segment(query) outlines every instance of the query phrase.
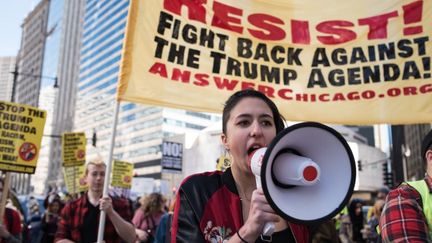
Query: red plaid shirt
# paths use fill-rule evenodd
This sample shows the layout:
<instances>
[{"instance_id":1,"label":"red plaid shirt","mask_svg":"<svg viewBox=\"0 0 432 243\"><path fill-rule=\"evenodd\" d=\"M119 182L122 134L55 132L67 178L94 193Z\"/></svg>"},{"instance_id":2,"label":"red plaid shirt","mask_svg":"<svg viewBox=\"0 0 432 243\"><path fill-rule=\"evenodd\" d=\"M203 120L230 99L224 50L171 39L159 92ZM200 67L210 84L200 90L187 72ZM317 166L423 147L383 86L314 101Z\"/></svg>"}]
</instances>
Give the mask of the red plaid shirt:
<instances>
[{"instance_id":1,"label":"red plaid shirt","mask_svg":"<svg viewBox=\"0 0 432 243\"><path fill-rule=\"evenodd\" d=\"M419 192L409 185L403 184L390 192L387 197L385 206L380 221L381 234L383 242L408 242L412 243L417 242L431 242L428 233L427 221L423 213L422 204L422 200ZM426 176L425 180L429 188L429 191L432 192L432 178Z\"/></svg>"},{"instance_id":2,"label":"red plaid shirt","mask_svg":"<svg viewBox=\"0 0 432 243\"><path fill-rule=\"evenodd\" d=\"M87 193L78 199L65 205L61 213L61 216L58 224L58 228L56 233L54 243L61 239L68 239L77 242L81 242L81 236L80 227L83 223L85 216L88 211L88 207L86 206L88 201ZM131 222L132 216L131 207L130 209L129 203L126 199L112 198L113 206L114 209L122 218L128 222ZM107 215L105 225L104 236L103 238L106 243L117 243L121 242L121 238L117 233L115 229L108 216Z\"/></svg>"}]
</instances>

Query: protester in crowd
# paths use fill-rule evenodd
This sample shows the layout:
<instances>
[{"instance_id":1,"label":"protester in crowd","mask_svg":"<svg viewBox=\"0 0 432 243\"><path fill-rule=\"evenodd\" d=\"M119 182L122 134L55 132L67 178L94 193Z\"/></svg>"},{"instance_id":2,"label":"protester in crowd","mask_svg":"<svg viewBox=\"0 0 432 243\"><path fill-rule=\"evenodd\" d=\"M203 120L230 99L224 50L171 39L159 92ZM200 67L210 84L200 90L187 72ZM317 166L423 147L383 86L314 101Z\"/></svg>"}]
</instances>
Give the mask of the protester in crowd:
<instances>
[{"instance_id":1,"label":"protester in crowd","mask_svg":"<svg viewBox=\"0 0 432 243\"><path fill-rule=\"evenodd\" d=\"M19 213L15 210L9 207L5 207L4 212L3 219L0 223L0 243L17 243L21 242L22 236L22 232L21 219ZM5 193L8 193L8 189L4 188L4 183L2 179L0 179L0 199L1 199L3 195L3 191L5 191Z\"/></svg>"},{"instance_id":2,"label":"protester in crowd","mask_svg":"<svg viewBox=\"0 0 432 243\"><path fill-rule=\"evenodd\" d=\"M42 218L42 212L41 207L37 199L33 197L30 197L28 205L28 216L26 224L27 226L27 232L29 240L29 243L39 243L42 236L41 228Z\"/></svg>"},{"instance_id":3,"label":"protester in crowd","mask_svg":"<svg viewBox=\"0 0 432 243\"><path fill-rule=\"evenodd\" d=\"M162 215L160 222L158 227L157 227L155 239L154 243L171 243L171 233L172 217L175 204L175 197L174 199L169 206L167 212Z\"/></svg>"},{"instance_id":4,"label":"protester in crowd","mask_svg":"<svg viewBox=\"0 0 432 243\"><path fill-rule=\"evenodd\" d=\"M366 241L368 243L380 243L381 241L381 237L378 232L377 229L378 224L379 226L379 220L384 206L385 200L381 199L377 199L374 204L372 208L372 212L371 217L368 221L363 230L363 237Z\"/></svg>"},{"instance_id":5,"label":"protester in crowd","mask_svg":"<svg viewBox=\"0 0 432 243\"><path fill-rule=\"evenodd\" d=\"M432 242L432 209L431 202L432 180L432 129L424 138L422 142L421 155L425 162L426 171L425 178L421 180L405 182L389 192L380 220L381 236L383 242Z\"/></svg>"},{"instance_id":6,"label":"protester in crowd","mask_svg":"<svg viewBox=\"0 0 432 243\"><path fill-rule=\"evenodd\" d=\"M48 209L49 205L49 203L54 201L55 200L56 200L61 203L60 204L59 212L61 211L64 205L64 203L61 197L58 193L54 192L50 192L45 198L43 203L43 207L44 205L45 209ZM66 198L65 198L66 200L68 199Z\"/></svg>"},{"instance_id":7,"label":"protester in crowd","mask_svg":"<svg viewBox=\"0 0 432 243\"><path fill-rule=\"evenodd\" d=\"M362 209L364 204L363 200L357 198L353 198L350 202L348 206L348 214L343 215L341 218L341 225L339 231L339 238L342 243L362 243L366 241L363 239L362 230L366 222L363 215Z\"/></svg>"},{"instance_id":8,"label":"protester in crowd","mask_svg":"<svg viewBox=\"0 0 432 243\"><path fill-rule=\"evenodd\" d=\"M42 218L41 228L42 234L42 238L40 242L43 243L50 243L54 242L54 237L57 230L57 226L59 219L60 207L61 209L62 204L61 200L57 197L51 195L47 197L46 206L46 210Z\"/></svg>"},{"instance_id":9,"label":"protester in crowd","mask_svg":"<svg viewBox=\"0 0 432 243\"><path fill-rule=\"evenodd\" d=\"M141 203L141 207L136 210L133 218L132 222L136 228L135 230L138 237L138 242L144 242L153 243L155 238L156 232L162 216L166 212L164 211L166 199L159 193L152 193L146 197L142 197Z\"/></svg>"},{"instance_id":10,"label":"protester in crowd","mask_svg":"<svg viewBox=\"0 0 432 243\"><path fill-rule=\"evenodd\" d=\"M337 219L334 218L327 220L317 225L313 225L310 227L311 235L311 243L339 243L339 237L338 232L336 228L336 220Z\"/></svg>"},{"instance_id":11,"label":"protester in crowd","mask_svg":"<svg viewBox=\"0 0 432 243\"><path fill-rule=\"evenodd\" d=\"M377 194L375 200L384 200L385 202L386 197L389 192L389 188L385 186L386 187L382 187L377 190ZM367 215L367 221L369 221L373 215L374 207L370 207L368 210Z\"/></svg>"},{"instance_id":12,"label":"protester in crowd","mask_svg":"<svg viewBox=\"0 0 432 243\"><path fill-rule=\"evenodd\" d=\"M235 93L226 101L223 111L221 140L230 158L231 166L223 172L217 171L192 175L184 180L177 193L176 205L172 225L172 242L261 242L262 238L269 238L262 235L264 225L268 222L275 222L275 232L272 236L272 242L296 242L300 243L308 242L309 232L307 227L286 221L276 214L267 202L262 189L257 189L254 175L248 167L248 157L256 149L267 146L273 140L277 133L284 129L284 121L274 103L262 93L252 90L243 90Z\"/></svg>"},{"instance_id":13,"label":"protester in crowd","mask_svg":"<svg viewBox=\"0 0 432 243\"><path fill-rule=\"evenodd\" d=\"M127 201L119 198L113 198L109 197L103 198L102 199L106 166L101 160L93 160L87 164L85 174L86 181L89 187L88 191L79 198L66 204L62 210L55 238L55 242L96 242L98 235L98 228L100 216L100 209L106 213L106 219L103 239L107 243L117 243L122 241L129 242L133 242L136 240L134 227L130 222L132 214Z\"/></svg>"}]
</instances>

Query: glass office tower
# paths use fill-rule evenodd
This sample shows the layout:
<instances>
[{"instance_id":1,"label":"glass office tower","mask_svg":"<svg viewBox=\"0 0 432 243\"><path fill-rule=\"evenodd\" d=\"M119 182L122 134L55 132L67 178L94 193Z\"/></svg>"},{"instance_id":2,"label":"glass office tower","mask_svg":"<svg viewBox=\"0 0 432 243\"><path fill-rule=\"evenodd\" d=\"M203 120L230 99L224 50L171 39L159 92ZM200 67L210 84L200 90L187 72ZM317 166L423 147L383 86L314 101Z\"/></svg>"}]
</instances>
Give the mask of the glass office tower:
<instances>
[{"instance_id":1,"label":"glass office tower","mask_svg":"<svg viewBox=\"0 0 432 243\"><path fill-rule=\"evenodd\" d=\"M125 33L126 21L129 4L128 0L114 0L110 1L88 0L86 4L86 10L84 22L77 96L77 110L76 108L74 130L85 132L89 139L95 131L97 135L97 142L95 147L89 143L87 147L87 160L98 155L107 160L108 155L114 115L119 66ZM160 178L161 174L160 160L161 156L161 145L164 138L177 134L185 133L190 134L196 133L219 119L218 116L181 110L169 109L161 107L155 107L132 103L122 102L119 115L115 142L114 159L141 164L135 172L142 176Z\"/></svg>"}]
</instances>

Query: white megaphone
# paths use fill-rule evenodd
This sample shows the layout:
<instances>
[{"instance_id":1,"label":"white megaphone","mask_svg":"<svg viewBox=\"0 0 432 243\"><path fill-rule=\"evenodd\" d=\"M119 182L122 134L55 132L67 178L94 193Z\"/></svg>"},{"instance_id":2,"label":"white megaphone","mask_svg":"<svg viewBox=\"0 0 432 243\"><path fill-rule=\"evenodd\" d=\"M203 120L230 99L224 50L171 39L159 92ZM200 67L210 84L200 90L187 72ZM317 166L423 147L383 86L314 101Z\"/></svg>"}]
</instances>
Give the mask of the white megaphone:
<instances>
[{"instance_id":1,"label":"white megaphone","mask_svg":"<svg viewBox=\"0 0 432 243\"><path fill-rule=\"evenodd\" d=\"M278 155L273 165L275 177L279 185L287 187L296 185L301 186L307 186L314 185L318 180L319 182L320 169L318 165L310 159L305 157L299 156L288 150L282 150ZM249 166L254 175L255 175L257 188L262 188L261 181L261 172L262 160L268 148L264 147L252 152L249 157ZM265 236L273 235L275 227L273 222L267 222L264 227L262 234Z\"/></svg>"},{"instance_id":2,"label":"white megaphone","mask_svg":"<svg viewBox=\"0 0 432 243\"><path fill-rule=\"evenodd\" d=\"M332 218L347 204L353 192L355 179L355 161L349 146L343 137L335 130L320 123L310 122L294 124L280 132L268 147L256 150L249 156L249 165L256 178L257 187L262 187L264 193L268 202L278 215L291 222L303 224L316 224ZM274 231L274 223L268 221L263 230L263 235L270 236Z\"/></svg>"}]
</instances>

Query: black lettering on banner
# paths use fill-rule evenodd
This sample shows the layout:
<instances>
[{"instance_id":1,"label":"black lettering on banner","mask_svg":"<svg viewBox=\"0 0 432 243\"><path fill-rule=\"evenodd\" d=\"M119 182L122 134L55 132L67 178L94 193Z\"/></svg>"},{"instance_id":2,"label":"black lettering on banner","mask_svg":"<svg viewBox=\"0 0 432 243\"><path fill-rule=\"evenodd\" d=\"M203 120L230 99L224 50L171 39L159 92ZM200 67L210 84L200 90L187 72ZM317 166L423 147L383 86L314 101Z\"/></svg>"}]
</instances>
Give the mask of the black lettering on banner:
<instances>
[{"instance_id":1,"label":"black lettering on banner","mask_svg":"<svg viewBox=\"0 0 432 243\"><path fill-rule=\"evenodd\" d=\"M256 43L254 47L252 40L245 38L237 38L237 56L243 58L266 62L272 62L276 64L282 64L302 66L302 63L300 59L300 55L303 50L300 48L296 48L290 47L286 48L282 46L276 45L272 47L268 47L266 43Z\"/></svg>"},{"instance_id":2,"label":"black lettering on banner","mask_svg":"<svg viewBox=\"0 0 432 243\"><path fill-rule=\"evenodd\" d=\"M374 46L360 47L353 47L350 51L343 48L337 48L331 51L330 51L325 48L317 48L314 53L311 65L311 67L319 67L317 66L327 67L335 65L337 66L351 64L358 64L379 61L386 61L393 60L397 58L408 58L414 56L421 56L426 55L426 42L429 41L429 37L420 37L412 40L408 39L402 39L396 42L385 43Z\"/></svg>"},{"instance_id":3,"label":"black lettering on banner","mask_svg":"<svg viewBox=\"0 0 432 243\"><path fill-rule=\"evenodd\" d=\"M0 111L10 112L15 113L21 113L25 111L25 108L23 107L17 106L13 104L11 104L5 103L0 101Z\"/></svg>"},{"instance_id":4,"label":"black lettering on banner","mask_svg":"<svg viewBox=\"0 0 432 243\"><path fill-rule=\"evenodd\" d=\"M34 174L35 170L35 167L20 165L15 165L4 163L0 163L0 170L7 171L19 172L23 173Z\"/></svg>"},{"instance_id":5,"label":"black lettering on banner","mask_svg":"<svg viewBox=\"0 0 432 243\"><path fill-rule=\"evenodd\" d=\"M30 108L28 108L28 115L35 117L44 118L45 118L45 113L43 111L37 110Z\"/></svg>"},{"instance_id":6,"label":"black lettering on banner","mask_svg":"<svg viewBox=\"0 0 432 243\"><path fill-rule=\"evenodd\" d=\"M8 122L4 122L0 120L0 129L4 129L2 130L17 132L31 134L36 134L36 127L34 127L26 125L17 124Z\"/></svg>"},{"instance_id":7,"label":"black lettering on banner","mask_svg":"<svg viewBox=\"0 0 432 243\"><path fill-rule=\"evenodd\" d=\"M199 68L199 63L200 51L195 49L189 48L183 45L178 45L174 43L171 43L164 39L156 36L155 38L156 46L154 57L162 59L163 57L165 49L167 53L167 61L173 63L180 65L186 64L186 66L197 69ZM164 48L168 46L168 49Z\"/></svg>"},{"instance_id":8,"label":"black lettering on banner","mask_svg":"<svg viewBox=\"0 0 432 243\"><path fill-rule=\"evenodd\" d=\"M341 69L343 68L327 70L326 74L323 69L317 68L312 68L309 77L307 87L312 88L318 87L323 88L330 86L335 87L339 87L347 85L356 85L372 83L387 82L393 82L399 80L405 80L430 78L430 57L426 57L418 61L407 61L396 64L394 63L386 63L381 65L365 66L361 68L360 67L356 67Z\"/></svg>"},{"instance_id":9,"label":"black lettering on banner","mask_svg":"<svg viewBox=\"0 0 432 243\"><path fill-rule=\"evenodd\" d=\"M182 23L182 21L174 18L174 16L168 13L162 11L160 12L159 23L157 29L158 34L162 36L168 37L170 39L178 40L180 39L191 45L197 45L202 46L206 48L215 49L219 51L225 51L226 43L230 36L219 33L216 33L209 29L205 28L198 28L191 24L187 23Z\"/></svg>"}]
</instances>

